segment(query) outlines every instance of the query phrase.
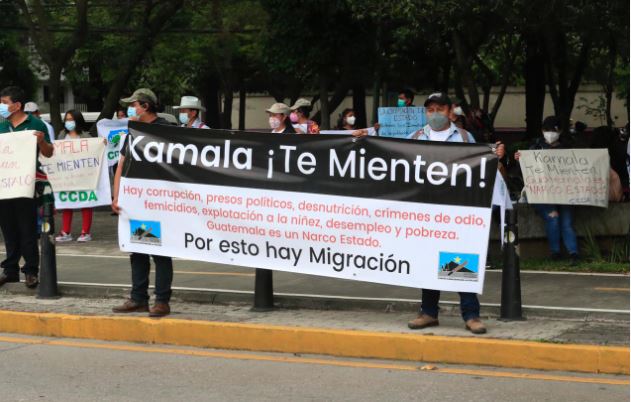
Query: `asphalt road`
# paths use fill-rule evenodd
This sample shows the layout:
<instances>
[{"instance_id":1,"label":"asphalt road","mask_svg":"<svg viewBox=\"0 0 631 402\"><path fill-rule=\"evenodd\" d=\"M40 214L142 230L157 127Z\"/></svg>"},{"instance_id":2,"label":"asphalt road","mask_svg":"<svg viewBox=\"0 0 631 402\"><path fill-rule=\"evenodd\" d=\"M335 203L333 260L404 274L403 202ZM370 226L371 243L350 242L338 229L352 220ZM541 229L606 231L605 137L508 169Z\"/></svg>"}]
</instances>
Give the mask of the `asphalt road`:
<instances>
[{"instance_id":1,"label":"asphalt road","mask_svg":"<svg viewBox=\"0 0 631 402\"><path fill-rule=\"evenodd\" d=\"M0 385L2 401L215 401L400 401L404 400L443 401L588 401L629 401L629 377L518 370L495 369L486 367L433 365L369 360L243 352L61 339L40 338L0 334Z\"/></svg>"}]
</instances>

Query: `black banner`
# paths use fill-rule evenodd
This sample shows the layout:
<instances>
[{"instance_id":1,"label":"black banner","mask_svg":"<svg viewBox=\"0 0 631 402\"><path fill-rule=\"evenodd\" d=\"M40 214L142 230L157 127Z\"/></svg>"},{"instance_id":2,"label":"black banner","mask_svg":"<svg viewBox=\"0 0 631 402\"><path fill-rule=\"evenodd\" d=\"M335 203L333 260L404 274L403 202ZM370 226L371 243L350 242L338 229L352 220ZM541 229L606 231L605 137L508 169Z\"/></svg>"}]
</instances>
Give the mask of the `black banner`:
<instances>
[{"instance_id":1,"label":"black banner","mask_svg":"<svg viewBox=\"0 0 631 402\"><path fill-rule=\"evenodd\" d=\"M227 186L301 192L451 205L490 207L498 161L488 144L440 143L413 140L367 137L358 139L342 135L292 135L226 130L203 130L134 122L130 122L124 177Z\"/></svg>"}]
</instances>

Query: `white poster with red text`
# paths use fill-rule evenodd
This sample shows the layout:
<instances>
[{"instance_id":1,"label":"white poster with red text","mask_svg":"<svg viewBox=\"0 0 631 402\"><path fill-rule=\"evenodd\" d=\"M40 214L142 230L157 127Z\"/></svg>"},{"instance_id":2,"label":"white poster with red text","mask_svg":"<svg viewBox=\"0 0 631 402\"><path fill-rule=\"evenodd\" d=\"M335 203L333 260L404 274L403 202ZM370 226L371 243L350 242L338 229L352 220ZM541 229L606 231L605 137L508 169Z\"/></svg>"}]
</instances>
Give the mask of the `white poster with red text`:
<instances>
[{"instance_id":1,"label":"white poster with red text","mask_svg":"<svg viewBox=\"0 0 631 402\"><path fill-rule=\"evenodd\" d=\"M119 220L119 242L121 250L220 263L411 287L482 293L491 215L491 203L498 162L489 147L473 144L435 144L392 139L366 138L358 142L346 136L288 136L214 130L211 136L198 134L195 130L131 122L129 144L119 192L119 204L122 210Z\"/></svg>"}]
</instances>

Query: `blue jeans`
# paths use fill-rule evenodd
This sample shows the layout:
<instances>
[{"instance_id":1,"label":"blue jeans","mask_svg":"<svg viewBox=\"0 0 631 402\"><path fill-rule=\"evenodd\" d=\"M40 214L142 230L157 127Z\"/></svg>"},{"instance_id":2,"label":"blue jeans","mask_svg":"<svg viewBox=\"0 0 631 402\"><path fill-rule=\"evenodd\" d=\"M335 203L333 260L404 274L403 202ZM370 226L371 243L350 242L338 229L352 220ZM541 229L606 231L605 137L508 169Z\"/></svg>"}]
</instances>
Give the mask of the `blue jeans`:
<instances>
[{"instance_id":1,"label":"blue jeans","mask_svg":"<svg viewBox=\"0 0 631 402\"><path fill-rule=\"evenodd\" d=\"M480 305L476 294L474 293L459 292L460 298L460 305L462 318L466 321L475 318L479 318L480 314ZM440 290L422 289L421 302L421 312L426 314L437 319L439 310L438 305L440 297Z\"/></svg>"},{"instance_id":2,"label":"blue jeans","mask_svg":"<svg viewBox=\"0 0 631 402\"><path fill-rule=\"evenodd\" d=\"M545 227L550 249L553 254L560 254L561 250L561 237L566 249L569 254L578 254L577 236L573 226L573 207L568 205L538 204L534 206L537 212L541 215L545 222Z\"/></svg>"}]
</instances>

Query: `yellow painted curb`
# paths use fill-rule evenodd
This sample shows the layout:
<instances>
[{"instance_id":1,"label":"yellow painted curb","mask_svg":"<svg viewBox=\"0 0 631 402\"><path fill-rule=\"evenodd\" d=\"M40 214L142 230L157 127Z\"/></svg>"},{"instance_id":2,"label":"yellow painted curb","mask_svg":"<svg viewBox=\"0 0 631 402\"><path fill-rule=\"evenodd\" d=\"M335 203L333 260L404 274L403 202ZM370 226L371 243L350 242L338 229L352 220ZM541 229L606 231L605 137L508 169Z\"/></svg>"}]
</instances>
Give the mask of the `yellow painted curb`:
<instances>
[{"instance_id":1,"label":"yellow painted curb","mask_svg":"<svg viewBox=\"0 0 631 402\"><path fill-rule=\"evenodd\" d=\"M497 366L504 367L616 374L629 374L629 348L572 344L561 344L479 338L468 338L313 328L169 319L154 319L139 317L84 316L48 313L35 313L0 311L0 332L16 333L32 335L162 344L197 347L272 352L320 354L333 356Z\"/></svg>"}]
</instances>

